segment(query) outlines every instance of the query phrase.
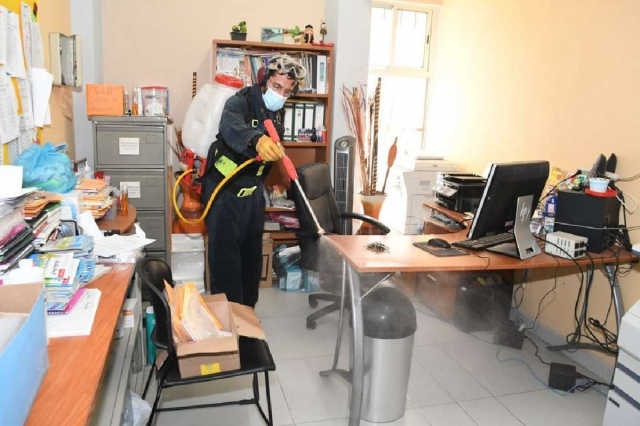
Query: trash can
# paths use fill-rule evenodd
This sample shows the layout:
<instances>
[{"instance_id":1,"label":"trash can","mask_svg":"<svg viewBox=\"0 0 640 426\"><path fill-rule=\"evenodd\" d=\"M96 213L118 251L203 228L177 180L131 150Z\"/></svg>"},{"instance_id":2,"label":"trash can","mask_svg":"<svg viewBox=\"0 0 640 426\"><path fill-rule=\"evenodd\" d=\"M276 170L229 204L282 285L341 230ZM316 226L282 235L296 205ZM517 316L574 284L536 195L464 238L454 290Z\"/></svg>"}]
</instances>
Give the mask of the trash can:
<instances>
[{"instance_id":1,"label":"trash can","mask_svg":"<svg viewBox=\"0 0 640 426\"><path fill-rule=\"evenodd\" d=\"M390 287L379 287L364 298L362 307L363 311L364 353L365 360L364 369L364 386L361 418L369 422L380 423L392 422L404 416L411 364L414 337L417 327L416 315L414 307L409 299L397 289Z\"/></svg>"}]
</instances>

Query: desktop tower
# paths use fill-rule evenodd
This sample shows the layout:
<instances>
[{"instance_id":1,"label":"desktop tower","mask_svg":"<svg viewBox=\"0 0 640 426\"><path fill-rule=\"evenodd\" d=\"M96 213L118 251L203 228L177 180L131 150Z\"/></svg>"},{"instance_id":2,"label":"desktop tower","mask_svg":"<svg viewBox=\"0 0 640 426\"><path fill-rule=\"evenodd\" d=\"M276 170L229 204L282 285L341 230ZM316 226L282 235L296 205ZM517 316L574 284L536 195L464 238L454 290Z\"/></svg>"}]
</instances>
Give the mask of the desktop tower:
<instances>
[{"instance_id":1,"label":"desktop tower","mask_svg":"<svg viewBox=\"0 0 640 426\"><path fill-rule=\"evenodd\" d=\"M351 136L343 136L335 141L333 162L334 170L334 180L333 184L335 196L340 212L351 212L353 209L355 150L355 139ZM344 220L342 223L342 234L347 235L352 235L352 220Z\"/></svg>"},{"instance_id":2,"label":"desktop tower","mask_svg":"<svg viewBox=\"0 0 640 426\"><path fill-rule=\"evenodd\" d=\"M561 190L558 195L554 227L554 231L561 231L588 238L588 252L600 253L614 244L614 231L594 228L619 227L620 201L615 197L603 197L593 196L581 191Z\"/></svg>"},{"instance_id":3,"label":"desktop tower","mask_svg":"<svg viewBox=\"0 0 640 426\"><path fill-rule=\"evenodd\" d=\"M455 309L452 319L453 323L463 332L488 331L500 330L509 320L510 308L513 285L494 274L483 274L477 275L473 274L465 277L458 286L455 303Z\"/></svg>"}]
</instances>

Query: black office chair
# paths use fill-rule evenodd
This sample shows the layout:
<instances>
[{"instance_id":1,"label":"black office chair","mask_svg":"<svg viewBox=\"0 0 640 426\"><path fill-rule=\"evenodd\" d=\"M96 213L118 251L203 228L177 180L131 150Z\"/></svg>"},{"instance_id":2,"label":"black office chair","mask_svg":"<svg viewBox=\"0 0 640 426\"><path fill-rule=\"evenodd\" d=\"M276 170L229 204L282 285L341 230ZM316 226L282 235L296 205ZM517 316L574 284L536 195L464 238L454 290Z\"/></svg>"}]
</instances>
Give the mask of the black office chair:
<instances>
[{"instance_id":1,"label":"black office chair","mask_svg":"<svg viewBox=\"0 0 640 426\"><path fill-rule=\"evenodd\" d=\"M309 303L312 308L317 307L319 301L327 301L332 302L307 317L306 328L315 329L317 319L340 309L340 297L342 269L342 260L338 254L331 250L322 250L319 240L318 230L304 200L297 190L296 186L292 185L293 198L300 224L300 230L296 233L301 251L301 266L306 269L318 272L320 276L320 285L324 293L316 293L309 295ZM298 168L299 182L321 226L327 234L342 234L342 221L357 219L371 224L383 234L389 233L390 229L382 223L371 217L362 214L351 212L340 212L331 183L329 166L325 163L311 163ZM373 280L365 280L365 287L367 281L379 282L379 277L377 273Z\"/></svg>"},{"instance_id":2,"label":"black office chair","mask_svg":"<svg viewBox=\"0 0 640 426\"><path fill-rule=\"evenodd\" d=\"M171 268L161 259L143 258L136 263L136 272L142 281L151 291L151 299L156 320L156 324L151 336L151 340L156 347L165 351L167 356L158 370L155 359L143 393L145 399L154 370L158 387L151 414L148 422L148 426L152 425L155 413L163 411L173 411L186 409L216 407L230 405L240 405L255 404L267 425L272 426L273 420L268 373L275 370L275 364L266 341L239 336L239 351L241 368L237 370L190 378L181 378L178 365L172 330L170 308L164 294L164 280L173 286L171 279ZM236 401L166 408L157 408L163 389L167 388L235 377L249 374L253 374L253 398ZM266 416L259 402L260 397L259 393L258 378L259 373L265 373L265 380L268 416Z\"/></svg>"}]
</instances>

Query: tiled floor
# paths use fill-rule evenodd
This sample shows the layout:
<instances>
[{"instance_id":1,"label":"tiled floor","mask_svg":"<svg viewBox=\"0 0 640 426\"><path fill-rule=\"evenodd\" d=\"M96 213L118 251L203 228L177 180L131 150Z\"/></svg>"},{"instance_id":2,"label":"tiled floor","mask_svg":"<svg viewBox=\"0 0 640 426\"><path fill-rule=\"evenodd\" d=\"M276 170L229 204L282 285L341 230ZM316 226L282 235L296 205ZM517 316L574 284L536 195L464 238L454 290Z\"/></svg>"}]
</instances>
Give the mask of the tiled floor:
<instances>
[{"instance_id":1,"label":"tiled floor","mask_svg":"<svg viewBox=\"0 0 640 426\"><path fill-rule=\"evenodd\" d=\"M430 315L418 303L418 329L415 341L405 415L389 426L508 426L601 425L606 398L593 390L567 395L556 394L535 378L528 366L543 381L547 380L548 368L535 358L533 345L526 340L522 351L499 347L483 341L491 338L489 333L465 334L449 324ZM349 387L340 377L320 377L318 372L331 366L337 328L337 313L320 320L315 331L305 329L305 316L313 311L307 304L307 294L282 292L275 288L261 290L257 312L262 321L277 367L270 377L275 424L279 426L347 426ZM228 426L259 426L264 424L254 406L233 406L227 407L158 413L156 426L190 426L203 425ZM213 402L251 397L250 379L243 378L167 390L162 401L163 406ZM547 352L542 342L538 341L541 357L547 361L571 362L561 354ZM342 345L341 366L348 364L349 339L345 334Z\"/></svg>"}]
</instances>

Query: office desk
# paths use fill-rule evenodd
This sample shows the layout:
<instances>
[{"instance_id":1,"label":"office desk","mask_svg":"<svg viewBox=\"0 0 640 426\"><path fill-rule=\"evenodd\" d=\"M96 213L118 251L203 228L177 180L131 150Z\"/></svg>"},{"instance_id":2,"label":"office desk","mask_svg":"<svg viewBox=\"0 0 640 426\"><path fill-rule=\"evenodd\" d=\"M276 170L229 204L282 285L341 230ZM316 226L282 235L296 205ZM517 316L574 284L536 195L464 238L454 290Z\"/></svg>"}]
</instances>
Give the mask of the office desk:
<instances>
[{"instance_id":1,"label":"office desk","mask_svg":"<svg viewBox=\"0 0 640 426\"><path fill-rule=\"evenodd\" d=\"M50 365L33 405L26 424L34 426L51 425L78 426L87 424L91 415L101 383L110 347L114 339L114 332L121 309L135 266L131 265L115 265L110 272L88 285L89 288L96 288L102 291L92 330L89 336L50 339L48 351Z\"/></svg>"},{"instance_id":2,"label":"office desk","mask_svg":"<svg viewBox=\"0 0 640 426\"><path fill-rule=\"evenodd\" d=\"M320 373L324 375L335 373L348 378L351 383L350 413L349 426L359 425L361 412L364 369L362 309L362 298L360 286L360 274L367 273L464 271L537 269L575 266L575 262L571 260L556 258L544 253L524 261L484 251L465 256L447 257L436 257L414 246L414 242L426 241L433 236L422 235L353 236L332 235L323 237L329 245L341 255L344 263L343 270L348 272L349 280L343 279L343 295L348 294L351 308L353 341L352 349L353 363L352 371L348 374L336 368L339 351L335 351L333 369ZM614 302L618 327L624 310L615 270L616 263L638 263L637 257L623 249L614 248L615 252L608 250L601 254L591 254L595 266L605 264L607 274L614 291ZM389 248L388 252L376 253L365 248L372 242L381 242ZM436 235L449 241L457 241L463 239L463 233ZM582 266L592 265L590 258L583 258L577 261ZM338 342L340 342L342 326L342 315L339 326ZM346 281L348 281L350 291L345 293Z\"/></svg>"}]
</instances>

